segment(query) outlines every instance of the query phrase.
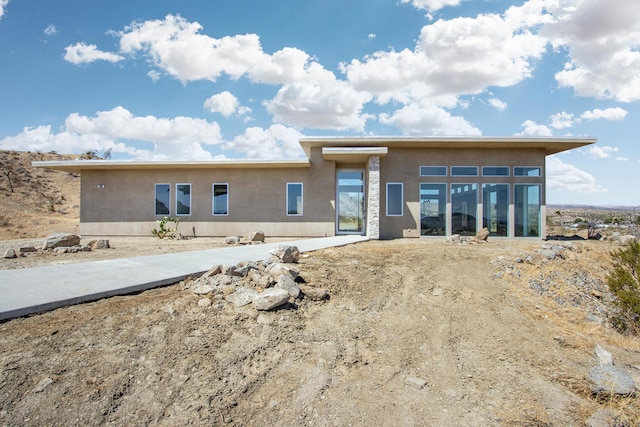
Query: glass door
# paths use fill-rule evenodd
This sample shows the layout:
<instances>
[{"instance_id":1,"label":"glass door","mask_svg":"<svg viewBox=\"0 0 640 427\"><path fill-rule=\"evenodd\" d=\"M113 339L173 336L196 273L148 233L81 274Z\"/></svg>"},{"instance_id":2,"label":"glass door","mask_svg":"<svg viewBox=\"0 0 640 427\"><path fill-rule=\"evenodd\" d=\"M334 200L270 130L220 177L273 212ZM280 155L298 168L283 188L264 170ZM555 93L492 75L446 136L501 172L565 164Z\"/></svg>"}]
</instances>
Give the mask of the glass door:
<instances>
[{"instance_id":1,"label":"glass door","mask_svg":"<svg viewBox=\"0 0 640 427\"><path fill-rule=\"evenodd\" d=\"M365 200L364 193L364 171L361 170L337 171L336 213L337 217L337 234L364 234L364 204Z\"/></svg>"}]
</instances>

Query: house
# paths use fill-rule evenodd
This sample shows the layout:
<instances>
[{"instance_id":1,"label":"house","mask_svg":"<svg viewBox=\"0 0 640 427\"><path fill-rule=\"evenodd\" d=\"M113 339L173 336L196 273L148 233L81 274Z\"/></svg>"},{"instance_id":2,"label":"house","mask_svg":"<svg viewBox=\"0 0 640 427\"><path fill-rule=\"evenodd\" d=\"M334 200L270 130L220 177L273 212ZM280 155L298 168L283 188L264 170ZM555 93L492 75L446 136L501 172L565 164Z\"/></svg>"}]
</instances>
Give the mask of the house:
<instances>
[{"instance_id":1,"label":"house","mask_svg":"<svg viewBox=\"0 0 640 427\"><path fill-rule=\"evenodd\" d=\"M201 236L228 236L260 229L268 236L296 237L362 234L374 239L430 236L473 235L485 226L493 236L516 237L545 237L545 156L596 143L594 138L471 137L312 137L299 140L307 158L300 160L176 161L125 161L95 160L34 162L35 167L81 173L81 198L80 231L82 235L149 235L157 220L166 217L181 217L181 234Z\"/></svg>"}]
</instances>

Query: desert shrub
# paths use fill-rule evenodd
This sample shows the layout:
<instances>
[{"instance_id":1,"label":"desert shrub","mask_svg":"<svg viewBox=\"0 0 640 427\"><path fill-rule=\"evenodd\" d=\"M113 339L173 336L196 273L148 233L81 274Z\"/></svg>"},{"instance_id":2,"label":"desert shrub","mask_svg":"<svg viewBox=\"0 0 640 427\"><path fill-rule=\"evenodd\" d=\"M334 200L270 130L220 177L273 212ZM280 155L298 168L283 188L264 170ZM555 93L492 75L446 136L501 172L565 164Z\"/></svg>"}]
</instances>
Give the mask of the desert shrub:
<instances>
[{"instance_id":1,"label":"desert shrub","mask_svg":"<svg viewBox=\"0 0 640 427\"><path fill-rule=\"evenodd\" d=\"M176 232L180 221L180 218L164 217L163 219L157 220L158 228L153 229L151 233L161 239L166 238L164 237L173 238ZM169 223L174 223L173 228Z\"/></svg>"},{"instance_id":2,"label":"desert shrub","mask_svg":"<svg viewBox=\"0 0 640 427\"><path fill-rule=\"evenodd\" d=\"M622 332L629 333L637 335L640 331L640 244L637 240L633 240L628 247L611 252L613 259L614 269L607 277L607 283L611 291L616 297L616 303L619 309L613 320L614 326Z\"/></svg>"}]
</instances>

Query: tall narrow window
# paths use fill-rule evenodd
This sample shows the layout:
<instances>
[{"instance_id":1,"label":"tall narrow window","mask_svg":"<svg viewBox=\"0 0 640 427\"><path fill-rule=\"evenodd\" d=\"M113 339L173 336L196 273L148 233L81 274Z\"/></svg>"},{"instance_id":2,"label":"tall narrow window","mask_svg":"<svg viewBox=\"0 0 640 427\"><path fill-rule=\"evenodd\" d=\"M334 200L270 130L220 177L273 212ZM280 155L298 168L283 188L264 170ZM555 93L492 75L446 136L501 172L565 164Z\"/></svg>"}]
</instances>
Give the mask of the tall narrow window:
<instances>
[{"instance_id":1,"label":"tall narrow window","mask_svg":"<svg viewBox=\"0 0 640 427\"><path fill-rule=\"evenodd\" d=\"M403 216L403 183L387 183L386 208L386 212L387 216Z\"/></svg>"},{"instance_id":2,"label":"tall narrow window","mask_svg":"<svg viewBox=\"0 0 640 427\"><path fill-rule=\"evenodd\" d=\"M514 203L515 207L515 236L520 237L540 237L541 232L540 228L541 192L541 186L537 184L515 184L514 189L515 199Z\"/></svg>"},{"instance_id":3,"label":"tall narrow window","mask_svg":"<svg viewBox=\"0 0 640 427\"><path fill-rule=\"evenodd\" d=\"M212 189L213 202L212 211L214 216L219 215L221 216L228 215L228 184L224 183L214 183Z\"/></svg>"},{"instance_id":4,"label":"tall narrow window","mask_svg":"<svg viewBox=\"0 0 640 427\"><path fill-rule=\"evenodd\" d=\"M459 234L465 236L472 236L476 234L477 230L477 222L478 188L477 184L457 184L451 184L451 206L452 204L451 222L452 234Z\"/></svg>"},{"instance_id":5,"label":"tall narrow window","mask_svg":"<svg viewBox=\"0 0 640 427\"><path fill-rule=\"evenodd\" d=\"M299 216L303 215L303 183L287 183L286 192L286 196L287 204L286 208L288 216Z\"/></svg>"},{"instance_id":6,"label":"tall narrow window","mask_svg":"<svg viewBox=\"0 0 640 427\"><path fill-rule=\"evenodd\" d=\"M420 183L420 190L421 236L442 236L446 235L446 203L447 199L446 184L442 183Z\"/></svg>"},{"instance_id":7,"label":"tall narrow window","mask_svg":"<svg viewBox=\"0 0 640 427\"><path fill-rule=\"evenodd\" d=\"M176 215L185 216L191 215L191 184L176 184Z\"/></svg>"},{"instance_id":8,"label":"tall narrow window","mask_svg":"<svg viewBox=\"0 0 640 427\"><path fill-rule=\"evenodd\" d=\"M509 184L482 184L483 216L483 226L488 229L492 236L508 236L509 198Z\"/></svg>"},{"instance_id":9,"label":"tall narrow window","mask_svg":"<svg viewBox=\"0 0 640 427\"><path fill-rule=\"evenodd\" d=\"M155 215L170 215L170 184L155 184Z\"/></svg>"}]
</instances>

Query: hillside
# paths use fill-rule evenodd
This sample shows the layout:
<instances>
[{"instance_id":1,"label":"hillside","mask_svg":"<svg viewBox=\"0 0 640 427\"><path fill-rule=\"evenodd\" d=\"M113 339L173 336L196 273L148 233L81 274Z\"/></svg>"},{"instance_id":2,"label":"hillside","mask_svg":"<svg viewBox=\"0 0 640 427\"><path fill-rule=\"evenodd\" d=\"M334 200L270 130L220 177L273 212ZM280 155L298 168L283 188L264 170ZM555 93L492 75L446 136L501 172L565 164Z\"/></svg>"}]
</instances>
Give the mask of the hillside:
<instances>
[{"instance_id":1,"label":"hillside","mask_svg":"<svg viewBox=\"0 0 640 427\"><path fill-rule=\"evenodd\" d=\"M0 151L0 196L2 200L0 207L0 240L42 237L54 232L78 232L79 226L80 196L80 179L78 174L35 168L31 166L31 161L72 160L77 155L65 155L53 153L45 153L10 151Z\"/></svg>"}]
</instances>

